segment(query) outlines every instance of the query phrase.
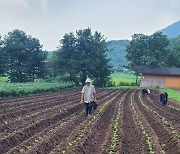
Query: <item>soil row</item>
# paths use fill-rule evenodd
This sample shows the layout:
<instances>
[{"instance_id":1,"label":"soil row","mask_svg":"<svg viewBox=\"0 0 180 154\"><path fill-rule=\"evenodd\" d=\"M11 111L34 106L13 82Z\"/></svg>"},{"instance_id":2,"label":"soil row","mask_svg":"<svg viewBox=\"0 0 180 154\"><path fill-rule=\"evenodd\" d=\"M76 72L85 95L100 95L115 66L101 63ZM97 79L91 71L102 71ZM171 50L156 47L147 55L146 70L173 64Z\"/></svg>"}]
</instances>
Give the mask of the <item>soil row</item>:
<instances>
[{"instance_id":1,"label":"soil row","mask_svg":"<svg viewBox=\"0 0 180 154\"><path fill-rule=\"evenodd\" d=\"M145 127L149 128L149 133L153 138L154 139L151 141L156 141L157 140L160 146L161 147L157 147L157 141L156 143L154 142L154 146L155 150L157 150L159 154L160 153L163 151L166 153L172 154L173 153L179 153L180 151L180 140L174 136L172 132L163 124L161 119L154 115L151 111L144 107L141 103L140 97L136 97L139 95L139 91L136 91L134 99L135 104L134 102L136 108L140 114L142 119L144 119L146 125ZM160 149L162 149L162 151L158 151Z\"/></svg>"},{"instance_id":2,"label":"soil row","mask_svg":"<svg viewBox=\"0 0 180 154\"><path fill-rule=\"evenodd\" d=\"M159 102L158 91L152 91L149 96L142 97L140 90L129 90L97 89L98 108L92 112L91 116L85 117L84 104L80 103L80 89L68 89L70 90L61 91L57 93L51 93L40 96L28 96L26 101L25 97L7 100L1 100L0 105L2 105L0 121L0 153L17 154L17 153L40 154L54 154L58 153L83 154L131 153L136 154L145 153L149 153L153 151L158 154L166 153L169 154L180 154L180 140L177 136L180 130L180 112L178 103L171 100L168 101L168 105L164 107L160 106ZM173 127L176 131L172 130Z\"/></svg>"},{"instance_id":3,"label":"soil row","mask_svg":"<svg viewBox=\"0 0 180 154\"><path fill-rule=\"evenodd\" d=\"M79 103L77 104L72 105L74 106L70 106L66 108L59 113L55 115L53 115L49 117L44 117L44 119L36 122L29 126L22 129L23 130L18 130L17 132L11 133L13 134L7 137L8 138L3 139L0 141L0 145L1 149L0 148L0 153L6 152L10 149L21 143L31 137L38 133L47 128L51 125L53 125L59 122L64 119L73 114L78 113L82 111L84 107L84 104L79 104ZM108 93L102 96L100 96L101 98L108 97L116 90L111 90L107 92L109 92L109 95Z\"/></svg>"}]
</instances>

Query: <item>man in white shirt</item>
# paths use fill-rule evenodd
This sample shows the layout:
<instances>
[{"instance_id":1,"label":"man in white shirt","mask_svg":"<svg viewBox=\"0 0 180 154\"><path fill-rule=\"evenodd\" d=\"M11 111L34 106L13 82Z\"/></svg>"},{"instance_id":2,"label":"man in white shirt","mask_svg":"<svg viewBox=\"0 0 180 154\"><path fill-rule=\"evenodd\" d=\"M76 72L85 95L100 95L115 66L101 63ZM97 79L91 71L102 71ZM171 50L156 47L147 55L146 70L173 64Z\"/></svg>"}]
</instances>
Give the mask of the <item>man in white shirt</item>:
<instances>
[{"instance_id":1,"label":"man in white shirt","mask_svg":"<svg viewBox=\"0 0 180 154\"><path fill-rule=\"evenodd\" d=\"M82 88L81 95L81 103L85 103L85 106L86 116L91 113L92 107L91 103L96 102L97 102L96 97L96 93L95 88L92 84L91 86L91 81L88 77L85 82L87 84Z\"/></svg>"}]
</instances>

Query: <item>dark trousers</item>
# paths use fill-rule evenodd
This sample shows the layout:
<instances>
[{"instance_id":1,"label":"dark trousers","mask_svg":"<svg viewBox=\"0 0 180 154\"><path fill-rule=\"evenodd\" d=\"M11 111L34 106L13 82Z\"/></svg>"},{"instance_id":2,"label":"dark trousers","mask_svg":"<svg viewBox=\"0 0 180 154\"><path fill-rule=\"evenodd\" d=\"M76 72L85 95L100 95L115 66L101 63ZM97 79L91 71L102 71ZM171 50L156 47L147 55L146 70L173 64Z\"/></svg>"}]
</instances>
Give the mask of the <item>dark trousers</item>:
<instances>
[{"instance_id":1,"label":"dark trousers","mask_svg":"<svg viewBox=\"0 0 180 154\"><path fill-rule=\"evenodd\" d=\"M161 101L160 104L161 106L165 106L167 103L167 101Z\"/></svg>"},{"instance_id":2,"label":"dark trousers","mask_svg":"<svg viewBox=\"0 0 180 154\"><path fill-rule=\"evenodd\" d=\"M85 103L85 108L86 116L91 113L92 107L90 104L91 103Z\"/></svg>"}]
</instances>

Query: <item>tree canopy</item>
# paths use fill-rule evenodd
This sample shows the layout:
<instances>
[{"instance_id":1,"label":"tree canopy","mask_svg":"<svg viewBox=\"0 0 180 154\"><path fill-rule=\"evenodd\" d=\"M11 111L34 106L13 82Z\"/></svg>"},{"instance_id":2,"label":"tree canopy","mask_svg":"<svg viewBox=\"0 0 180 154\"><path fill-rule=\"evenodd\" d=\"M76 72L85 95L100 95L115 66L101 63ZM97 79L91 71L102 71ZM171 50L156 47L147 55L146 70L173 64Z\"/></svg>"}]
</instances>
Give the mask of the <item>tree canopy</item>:
<instances>
[{"instance_id":1,"label":"tree canopy","mask_svg":"<svg viewBox=\"0 0 180 154\"><path fill-rule=\"evenodd\" d=\"M168 56L166 62L167 66L176 67L180 68L180 36L177 37L172 39L171 38L170 45L170 49L171 51Z\"/></svg>"},{"instance_id":2,"label":"tree canopy","mask_svg":"<svg viewBox=\"0 0 180 154\"><path fill-rule=\"evenodd\" d=\"M76 32L75 36L72 32L68 34L65 34L63 38L60 42L60 46L58 50L55 54L56 54L56 59L54 60L57 65L60 72L67 73L69 74L69 79L77 84L82 83L83 85L87 76L94 80L94 84L97 86L105 86L108 80L109 80L108 76L109 76L111 72L111 68L109 65L109 59L106 58L106 53L108 50L107 45L108 45L101 33L100 33L96 31L93 35L90 28L85 29L76 31Z\"/></svg>"},{"instance_id":3,"label":"tree canopy","mask_svg":"<svg viewBox=\"0 0 180 154\"><path fill-rule=\"evenodd\" d=\"M132 39L127 47L127 53L126 57L129 62L128 65L131 68L136 65L155 66L165 66L166 64L166 60L169 54L168 45L169 45L169 41L166 35L164 35L160 32L157 32L149 36L148 35L140 34L134 34L132 37Z\"/></svg>"},{"instance_id":4,"label":"tree canopy","mask_svg":"<svg viewBox=\"0 0 180 154\"><path fill-rule=\"evenodd\" d=\"M47 53L43 52L42 51L42 45L40 45L39 40L35 38L33 38L29 35L27 35L24 31L16 29L6 35L5 36L3 40L3 46L2 50L4 54L5 52L6 58L7 63L6 61L7 68L6 72L10 78L12 82L20 82L33 81L35 78L35 76L42 76L42 71L44 67L44 62L47 56Z\"/></svg>"}]
</instances>

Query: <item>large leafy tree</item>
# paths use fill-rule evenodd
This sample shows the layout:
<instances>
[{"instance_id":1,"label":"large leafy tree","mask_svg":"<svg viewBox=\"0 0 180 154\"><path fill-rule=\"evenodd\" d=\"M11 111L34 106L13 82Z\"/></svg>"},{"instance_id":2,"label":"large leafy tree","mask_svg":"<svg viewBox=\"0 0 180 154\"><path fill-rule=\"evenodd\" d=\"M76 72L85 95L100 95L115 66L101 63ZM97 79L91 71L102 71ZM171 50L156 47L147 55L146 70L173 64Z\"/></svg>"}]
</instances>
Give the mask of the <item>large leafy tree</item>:
<instances>
[{"instance_id":1,"label":"large leafy tree","mask_svg":"<svg viewBox=\"0 0 180 154\"><path fill-rule=\"evenodd\" d=\"M63 38L60 42L61 43L60 47L56 53L57 59L55 59L58 65L58 68L59 72L64 73L68 73L69 75L69 80L76 83L77 85L79 82L77 77L79 73L78 72L77 68L78 68L77 64L78 64L79 59L78 59L76 54L78 54L76 48L76 39L73 33L68 33L70 34L65 34Z\"/></svg>"},{"instance_id":2,"label":"large leafy tree","mask_svg":"<svg viewBox=\"0 0 180 154\"><path fill-rule=\"evenodd\" d=\"M40 45L39 40L30 36L27 35L24 31L15 29L11 32L7 33L9 34L4 37L3 45L3 49L7 57L8 63L7 61L8 67L8 74L12 82L20 82L33 81L35 77L35 76L39 76L44 64L44 62L47 56L47 53L42 52L42 45Z\"/></svg>"},{"instance_id":3,"label":"large leafy tree","mask_svg":"<svg viewBox=\"0 0 180 154\"><path fill-rule=\"evenodd\" d=\"M172 67L179 67L180 69L180 36L179 36L175 38L170 41L170 51L171 51L167 57L166 61L166 65Z\"/></svg>"},{"instance_id":4,"label":"large leafy tree","mask_svg":"<svg viewBox=\"0 0 180 154\"><path fill-rule=\"evenodd\" d=\"M106 39L105 41L104 37L100 34L102 33L95 32L93 35L90 28L87 28L87 29L76 31L76 35L72 34L74 33L65 34L62 40L61 41L60 47L56 54L57 59L55 60L57 65L64 73L68 73L71 81L75 82L77 84L81 83L84 84L84 82L87 76L88 76L93 79L96 86L105 86L107 82L109 76L111 72L111 68L109 65L109 61L106 57L106 52L108 51Z\"/></svg>"},{"instance_id":5,"label":"large leafy tree","mask_svg":"<svg viewBox=\"0 0 180 154\"><path fill-rule=\"evenodd\" d=\"M33 39L30 35L29 37L28 50L31 52L27 52L28 56L28 60L26 64L27 72L33 82L36 77L41 77L41 78L45 76L46 72L45 64L47 57L47 53L46 51L42 51L42 45L40 45L40 43L38 39L34 38Z\"/></svg>"},{"instance_id":6,"label":"large leafy tree","mask_svg":"<svg viewBox=\"0 0 180 154\"><path fill-rule=\"evenodd\" d=\"M57 51L56 50L52 52L51 57L50 55L47 59L46 68L48 77L51 77L49 78L54 77L55 77L59 75L60 74L60 70L57 66L58 64L57 60L58 61L57 55L58 57Z\"/></svg>"},{"instance_id":7,"label":"large leafy tree","mask_svg":"<svg viewBox=\"0 0 180 154\"><path fill-rule=\"evenodd\" d=\"M93 58L92 62L92 66L89 72L91 73L89 74L93 74L94 80L94 84L100 86L105 86L107 83L109 79L109 75L110 75L112 71L112 67L109 64L110 60L106 58L107 56L108 51L109 51L107 42L106 41L101 34L102 33L95 32L94 37L94 42L92 47L93 51L92 58Z\"/></svg>"},{"instance_id":8,"label":"large leafy tree","mask_svg":"<svg viewBox=\"0 0 180 154\"><path fill-rule=\"evenodd\" d=\"M165 66L166 57L168 56L169 52L168 50L169 40L168 40L166 35L164 35L160 32L157 32L149 36L142 34L135 34L133 35L129 45L127 47L127 53L126 57L129 62L128 64L131 68L136 65L155 66Z\"/></svg>"}]
</instances>

